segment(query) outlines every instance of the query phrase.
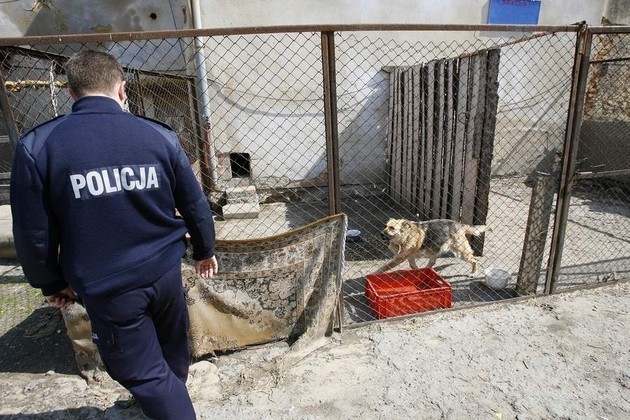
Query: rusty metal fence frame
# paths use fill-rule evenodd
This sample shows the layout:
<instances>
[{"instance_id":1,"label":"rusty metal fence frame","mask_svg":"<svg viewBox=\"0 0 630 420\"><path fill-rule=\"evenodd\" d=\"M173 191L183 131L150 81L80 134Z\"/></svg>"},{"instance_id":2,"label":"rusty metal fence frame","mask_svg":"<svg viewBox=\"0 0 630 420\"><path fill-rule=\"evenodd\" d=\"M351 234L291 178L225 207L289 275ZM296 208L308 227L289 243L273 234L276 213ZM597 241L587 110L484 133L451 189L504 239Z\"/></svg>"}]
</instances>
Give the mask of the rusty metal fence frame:
<instances>
[{"instance_id":1,"label":"rusty metal fence frame","mask_svg":"<svg viewBox=\"0 0 630 420\"><path fill-rule=\"evenodd\" d=\"M545 280L545 293L551 294L556 292L582 288L588 284L581 284L565 287L559 279L563 266L563 254L567 232L571 201L575 194L576 185L582 180L599 179L607 179L630 175L630 159L626 161L625 168L615 170L597 169L586 172L580 171L578 167L578 154L584 140L581 135L585 107L589 93L589 84L598 76L592 73L592 65L608 61L592 59L591 54L595 51L594 38L600 36L625 37L624 45L627 56L609 60L612 62L623 63L628 66L630 62L630 51L628 47L630 40L630 27L589 27L585 24L580 27L576 49L572 90L572 97L567 124L567 134L562 155L562 164L558 178L558 197L555 209L555 221L551 238L550 251ZM617 273L614 268L610 271L596 276L596 282L601 284L616 280L628 280L627 273ZM616 99L620 102L627 100L623 98ZM627 106L620 112L627 111ZM630 133L626 131L626 139Z\"/></svg>"},{"instance_id":2,"label":"rusty metal fence frame","mask_svg":"<svg viewBox=\"0 0 630 420\"><path fill-rule=\"evenodd\" d=\"M545 246L539 242L524 250L519 272L528 276L517 287L520 296L530 296L539 293L551 294L559 291L558 282L572 192L576 179L594 176L576 173L576 163L589 68L589 56L593 34L630 34L630 27L592 27L583 24L564 26L482 25L344 25L282 26L258 28L232 28L83 35L67 35L0 39L0 48L10 48L57 45L98 45L102 43L116 43L152 41L193 39L197 50L209 39L216 40L218 44L227 37L285 34L304 34L308 40L319 38L321 70L321 82L322 108L324 125L326 166L324 188L317 191L327 196L328 209L314 215L336 214L344 211L344 204L353 198L342 190L338 103L339 99L339 47L335 44L344 33L369 33L375 31L408 32L464 32L525 33L525 37L498 46L514 44L539 37L557 34L575 35L575 50L573 58L569 104L566 114L566 126L559 172L541 177L532 193L528 226L525 242L537 235L546 235L548 225L552 222L547 265L543 265ZM198 150L200 161L200 177L207 192L214 202L222 200L222 193L215 186L217 174L210 173L211 161L218 158L211 153L213 140L211 121L196 105L202 95L191 91L191 111L197 119ZM15 121L6 94L0 94L0 102L6 121ZM344 293L341 292L339 326L351 324L343 318ZM9 124L8 133L13 145L19 133L17 126ZM541 272L544 277L544 291L537 286ZM492 300L515 299L513 295ZM553 204L553 193L557 188L557 200ZM130 69L137 77L143 71ZM190 79L187 75L187 81L190 91ZM143 74L151 75L150 71Z\"/></svg>"}]
</instances>

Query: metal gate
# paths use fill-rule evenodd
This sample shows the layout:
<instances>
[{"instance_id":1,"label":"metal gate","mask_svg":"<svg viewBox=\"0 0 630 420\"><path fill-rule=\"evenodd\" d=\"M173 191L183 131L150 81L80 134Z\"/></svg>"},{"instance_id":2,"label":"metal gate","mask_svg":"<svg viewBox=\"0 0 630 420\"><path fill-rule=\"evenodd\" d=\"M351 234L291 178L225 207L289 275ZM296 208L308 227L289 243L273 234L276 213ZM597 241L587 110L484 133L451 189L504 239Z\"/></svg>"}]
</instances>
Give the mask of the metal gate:
<instances>
[{"instance_id":1,"label":"metal gate","mask_svg":"<svg viewBox=\"0 0 630 420\"><path fill-rule=\"evenodd\" d=\"M626 27L584 28L580 41L577 58L579 71L575 88L574 133L565 145L552 248L547 277L547 291L551 292L630 277L630 260L628 253L630 245L630 149L630 30Z\"/></svg>"}]
</instances>

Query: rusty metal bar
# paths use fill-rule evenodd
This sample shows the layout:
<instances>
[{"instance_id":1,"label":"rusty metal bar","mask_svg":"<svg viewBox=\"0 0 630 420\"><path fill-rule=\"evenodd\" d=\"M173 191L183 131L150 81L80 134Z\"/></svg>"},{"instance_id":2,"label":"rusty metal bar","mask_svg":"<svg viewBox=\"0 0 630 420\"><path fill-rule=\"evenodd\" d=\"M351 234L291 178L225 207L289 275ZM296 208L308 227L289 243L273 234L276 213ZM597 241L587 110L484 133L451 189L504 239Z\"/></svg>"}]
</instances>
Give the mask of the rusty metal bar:
<instances>
[{"instance_id":1,"label":"rusty metal bar","mask_svg":"<svg viewBox=\"0 0 630 420\"><path fill-rule=\"evenodd\" d=\"M623 58L607 59L595 60L591 60L590 63L593 64L612 63L616 63L620 62L624 63L630 61L630 57L627 57Z\"/></svg>"},{"instance_id":2,"label":"rusty metal bar","mask_svg":"<svg viewBox=\"0 0 630 420\"><path fill-rule=\"evenodd\" d=\"M622 169L618 170L595 172L576 172L574 175L575 180L584 179L591 179L605 177L626 176L630 175L630 169Z\"/></svg>"},{"instance_id":3,"label":"rusty metal bar","mask_svg":"<svg viewBox=\"0 0 630 420\"><path fill-rule=\"evenodd\" d=\"M495 45L489 47L485 49L478 50L474 52L461 54L457 58L464 58L471 57L475 55L480 53L481 51L500 50L503 48L519 44L525 42L538 39L545 37L550 36L555 34L555 32L538 32L534 34L526 37L514 39Z\"/></svg>"},{"instance_id":4,"label":"rusty metal bar","mask_svg":"<svg viewBox=\"0 0 630 420\"><path fill-rule=\"evenodd\" d=\"M328 182L329 212L330 215L341 213L339 163L338 123L337 116L335 54L334 33L330 32L325 32L321 34L322 44L322 60L323 72L326 144Z\"/></svg>"},{"instance_id":5,"label":"rusty metal bar","mask_svg":"<svg viewBox=\"0 0 630 420\"><path fill-rule=\"evenodd\" d=\"M198 107L198 102L196 94L196 86L194 80L188 80L186 84L188 95L188 101L191 121L193 125L194 137L196 140L196 158L200 163L201 176L203 176L203 154L205 139L206 137L203 126L201 123L201 119ZM202 184L202 188L206 191L206 185ZM210 175L209 168L206 168L209 177Z\"/></svg>"},{"instance_id":6,"label":"rusty metal bar","mask_svg":"<svg viewBox=\"0 0 630 420\"><path fill-rule=\"evenodd\" d=\"M339 167L339 150L337 108L336 77L335 54L334 32L322 32L321 37L323 83L326 145L328 185L329 211L330 215L341 213L340 182ZM342 331L344 316L343 304L344 305L343 289L341 287L338 293L337 313L338 323L338 332Z\"/></svg>"},{"instance_id":7,"label":"rusty metal bar","mask_svg":"<svg viewBox=\"0 0 630 420\"><path fill-rule=\"evenodd\" d=\"M619 34L630 33L630 26L593 26L589 27L589 31L593 34Z\"/></svg>"},{"instance_id":8,"label":"rusty metal bar","mask_svg":"<svg viewBox=\"0 0 630 420\"><path fill-rule=\"evenodd\" d=\"M158 31L126 32L118 32L102 34L83 34L16 37L0 38L0 46L84 43L131 41L161 38L188 38L230 35L247 35L281 33L317 32L328 33L347 31L464 31L520 32L576 32L580 29L578 25L539 25L502 25L430 24L342 24L338 25L290 25L247 27L235 27L204 29L189 29Z\"/></svg>"},{"instance_id":9,"label":"rusty metal bar","mask_svg":"<svg viewBox=\"0 0 630 420\"><path fill-rule=\"evenodd\" d=\"M592 34L587 25L583 23L577 37L573 73L573 78L563 153L558 193L551 244L545 288L545 294L554 293L561 266L561 262L568 219L568 215L577 157L580 133L587 83Z\"/></svg>"}]
</instances>

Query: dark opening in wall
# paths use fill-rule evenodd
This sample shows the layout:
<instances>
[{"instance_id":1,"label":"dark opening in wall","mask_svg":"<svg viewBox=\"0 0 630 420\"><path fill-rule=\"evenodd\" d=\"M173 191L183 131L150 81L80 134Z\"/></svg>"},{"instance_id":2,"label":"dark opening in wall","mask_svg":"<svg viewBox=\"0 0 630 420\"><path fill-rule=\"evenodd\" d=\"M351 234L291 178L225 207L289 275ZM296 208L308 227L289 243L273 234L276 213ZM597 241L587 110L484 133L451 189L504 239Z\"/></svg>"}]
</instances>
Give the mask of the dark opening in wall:
<instances>
[{"instance_id":1,"label":"dark opening in wall","mask_svg":"<svg viewBox=\"0 0 630 420\"><path fill-rule=\"evenodd\" d=\"M250 157L249 153L230 153L230 164L231 168L232 178L246 178L250 177L251 172Z\"/></svg>"}]
</instances>

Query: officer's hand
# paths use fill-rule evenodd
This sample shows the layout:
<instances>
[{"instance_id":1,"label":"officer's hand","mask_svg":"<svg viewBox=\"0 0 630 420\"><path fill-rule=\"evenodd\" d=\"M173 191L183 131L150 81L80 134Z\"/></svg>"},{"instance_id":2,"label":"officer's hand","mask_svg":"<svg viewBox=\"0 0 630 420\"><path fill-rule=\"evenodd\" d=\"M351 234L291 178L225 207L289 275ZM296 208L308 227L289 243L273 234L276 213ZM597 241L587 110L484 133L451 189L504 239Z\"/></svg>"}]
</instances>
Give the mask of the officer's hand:
<instances>
[{"instance_id":1,"label":"officer's hand","mask_svg":"<svg viewBox=\"0 0 630 420\"><path fill-rule=\"evenodd\" d=\"M69 286L61 291L55 294L48 296L44 296L49 305L54 307L61 308L72 304L77 301L77 295Z\"/></svg>"},{"instance_id":2,"label":"officer's hand","mask_svg":"<svg viewBox=\"0 0 630 420\"><path fill-rule=\"evenodd\" d=\"M210 278L214 276L218 271L218 264L215 256L211 257L211 258L195 262L195 272L203 278Z\"/></svg>"}]
</instances>

